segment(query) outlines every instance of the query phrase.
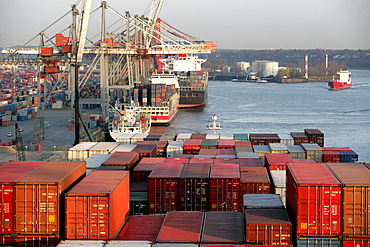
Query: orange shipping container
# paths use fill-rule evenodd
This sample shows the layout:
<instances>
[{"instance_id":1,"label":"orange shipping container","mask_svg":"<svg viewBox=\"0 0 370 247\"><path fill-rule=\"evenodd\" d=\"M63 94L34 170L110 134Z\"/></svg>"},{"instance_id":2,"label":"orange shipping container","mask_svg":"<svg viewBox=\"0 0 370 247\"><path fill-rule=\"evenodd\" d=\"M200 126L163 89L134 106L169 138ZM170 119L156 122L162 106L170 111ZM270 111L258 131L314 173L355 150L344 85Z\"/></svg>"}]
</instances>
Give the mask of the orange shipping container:
<instances>
[{"instance_id":1,"label":"orange shipping container","mask_svg":"<svg viewBox=\"0 0 370 247\"><path fill-rule=\"evenodd\" d=\"M64 218L60 211L63 206L61 199L65 192L78 182L81 178L85 176L86 170L86 161L50 161L38 169L26 176L16 182L14 186L15 194L15 231L17 235L22 234L31 234L38 235L43 234L59 236L63 234L61 224L64 224Z\"/></svg>"},{"instance_id":2,"label":"orange shipping container","mask_svg":"<svg viewBox=\"0 0 370 247\"><path fill-rule=\"evenodd\" d=\"M129 213L129 171L123 171L97 170L92 172L72 189L66 193L66 239L91 239L110 240L115 238L118 234Z\"/></svg>"}]
</instances>

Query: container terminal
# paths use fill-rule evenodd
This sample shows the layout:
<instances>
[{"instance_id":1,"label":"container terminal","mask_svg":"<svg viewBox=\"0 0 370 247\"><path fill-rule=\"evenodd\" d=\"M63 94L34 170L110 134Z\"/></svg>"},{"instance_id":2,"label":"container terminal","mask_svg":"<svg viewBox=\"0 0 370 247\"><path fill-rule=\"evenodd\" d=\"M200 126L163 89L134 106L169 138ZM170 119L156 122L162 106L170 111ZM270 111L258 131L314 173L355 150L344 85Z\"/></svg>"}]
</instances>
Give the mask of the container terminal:
<instances>
[{"instance_id":1,"label":"container terminal","mask_svg":"<svg viewBox=\"0 0 370 247\"><path fill-rule=\"evenodd\" d=\"M358 162L358 155L350 147L325 147L324 133L315 128L287 134L267 133L204 134L174 133L121 133L114 142L108 140L109 105L118 100L125 103L143 107L158 107L152 114L153 120L159 120L170 100L167 93L177 95L176 87L149 87L151 75L163 73L161 61L164 55L178 55L178 59L213 53L215 46L212 42L200 40L180 32L160 19L159 13L164 0L153 1L149 16L116 13L106 2L101 2L102 22L101 33L95 41L87 35L92 0L84 2L82 8L72 4L71 14L73 22L68 31L55 31L48 35L46 29L34 38L40 38L38 47L28 47L28 43L18 48L2 50L0 62L2 75L1 94L1 122L0 173L0 242L2 246L285 246L370 246L369 214L370 180L369 163ZM178 71L190 95L197 95L198 105L205 105L206 95L200 97L192 87L198 87L206 93L204 73L189 73L191 83ZM115 31L107 30L106 15L110 10L126 23ZM74 133L72 146L41 145L46 142L70 143L70 135L59 133L58 128L67 126L66 130ZM93 114L96 108L103 110L101 114ZM33 126L22 121L33 122ZM48 131L56 132L45 136ZM172 76L177 74L164 71Z\"/></svg>"}]
</instances>

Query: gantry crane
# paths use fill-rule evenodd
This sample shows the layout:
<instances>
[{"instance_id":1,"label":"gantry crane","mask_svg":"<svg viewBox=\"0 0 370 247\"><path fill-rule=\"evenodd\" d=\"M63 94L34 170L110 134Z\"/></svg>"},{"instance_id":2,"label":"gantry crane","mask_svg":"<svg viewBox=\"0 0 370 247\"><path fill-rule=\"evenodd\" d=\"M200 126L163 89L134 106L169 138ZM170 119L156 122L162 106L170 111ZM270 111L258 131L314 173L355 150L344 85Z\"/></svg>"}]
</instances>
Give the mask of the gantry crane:
<instances>
[{"instance_id":1,"label":"gantry crane","mask_svg":"<svg viewBox=\"0 0 370 247\"><path fill-rule=\"evenodd\" d=\"M122 14L114 10L104 0L97 9L91 10L91 0L85 0L80 12L76 5L72 5L72 9L54 23L56 23L72 12L72 23L60 33L47 36L46 33L51 25L33 38L40 37L40 45L35 49L25 49L27 43L18 49L8 50L3 51L0 63L17 64L21 62L38 67L37 80L39 109L43 110L55 91L64 81L58 80L57 76L64 72L66 73L65 80L68 80L68 90L72 108L74 108L76 129L75 143L79 143L79 94L95 70L100 72L100 99L83 99L87 102L101 103L103 118L108 121L109 89L120 89L125 90L133 87L135 83L139 83L147 81L151 74L159 69L156 63L162 55L179 54L211 54L215 49L213 42L200 40L177 30L159 18L159 14L164 0L153 0L149 16L131 15L128 11ZM90 37L87 33L90 15L101 9L101 29L99 34ZM108 11L118 19L108 26L106 22ZM83 76L79 72L81 62L88 63L88 67ZM69 37L64 35L68 29ZM45 85L41 93L41 84ZM65 66L65 70L61 70L61 66ZM43 102L40 100L43 95Z\"/></svg>"}]
</instances>

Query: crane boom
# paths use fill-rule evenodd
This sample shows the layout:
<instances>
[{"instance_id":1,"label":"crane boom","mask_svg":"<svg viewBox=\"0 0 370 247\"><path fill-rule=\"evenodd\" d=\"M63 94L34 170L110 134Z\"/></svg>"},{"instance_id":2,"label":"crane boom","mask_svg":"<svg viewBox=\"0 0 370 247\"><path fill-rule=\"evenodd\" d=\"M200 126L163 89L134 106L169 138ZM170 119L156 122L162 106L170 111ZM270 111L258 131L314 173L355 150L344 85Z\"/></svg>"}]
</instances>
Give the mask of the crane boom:
<instances>
[{"instance_id":1,"label":"crane boom","mask_svg":"<svg viewBox=\"0 0 370 247\"><path fill-rule=\"evenodd\" d=\"M77 62L81 62L82 60L86 38L89 20L90 16L91 6L92 0L85 0L83 13L82 14L82 22L81 26L80 33L78 48L76 60Z\"/></svg>"}]
</instances>

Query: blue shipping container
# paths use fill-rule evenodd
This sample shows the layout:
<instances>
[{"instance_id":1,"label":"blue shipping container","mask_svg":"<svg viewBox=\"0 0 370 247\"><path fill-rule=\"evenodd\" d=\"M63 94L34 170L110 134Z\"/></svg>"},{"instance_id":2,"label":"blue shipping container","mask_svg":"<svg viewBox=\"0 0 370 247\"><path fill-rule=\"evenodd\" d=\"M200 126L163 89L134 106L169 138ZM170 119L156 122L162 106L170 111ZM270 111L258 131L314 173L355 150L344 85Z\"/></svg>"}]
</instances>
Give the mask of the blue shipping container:
<instances>
[{"instance_id":1,"label":"blue shipping container","mask_svg":"<svg viewBox=\"0 0 370 247\"><path fill-rule=\"evenodd\" d=\"M358 161L358 154L353 151L338 151L340 154L341 159L340 162L343 163L354 163Z\"/></svg>"},{"instance_id":2,"label":"blue shipping container","mask_svg":"<svg viewBox=\"0 0 370 247\"><path fill-rule=\"evenodd\" d=\"M341 247L341 242L338 238L318 237L302 237L297 240L297 247Z\"/></svg>"}]
</instances>

